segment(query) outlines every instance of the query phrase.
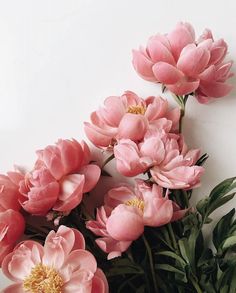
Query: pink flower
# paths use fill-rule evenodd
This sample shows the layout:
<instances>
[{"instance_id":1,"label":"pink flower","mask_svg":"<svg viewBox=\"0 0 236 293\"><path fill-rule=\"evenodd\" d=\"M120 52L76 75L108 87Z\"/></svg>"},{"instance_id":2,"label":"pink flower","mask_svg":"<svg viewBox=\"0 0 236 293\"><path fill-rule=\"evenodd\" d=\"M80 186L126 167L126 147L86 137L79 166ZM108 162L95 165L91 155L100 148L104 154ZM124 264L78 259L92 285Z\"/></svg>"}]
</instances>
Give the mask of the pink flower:
<instances>
[{"instance_id":1,"label":"pink flower","mask_svg":"<svg viewBox=\"0 0 236 293\"><path fill-rule=\"evenodd\" d=\"M85 141L80 144L75 140L59 140L56 145L48 146L43 150L37 151L38 159L32 172L22 176L22 180L19 182L21 195L23 195L20 200L22 207L31 214L40 215L44 215L51 209L62 212L68 212L77 206L81 201L84 193L88 192L95 186L99 179L100 175L100 168L96 165L90 163L90 151Z\"/></svg>"},{"instance_id":2,"label":"pink flower","mask_svg":"<svg viewBox=\"0 0 236 293\"><path fill-rule=\"evenodd\" d=\"M200 80L200 85L196 92L196 97L200 103L207 103L214 98L218 98L222 97L226 95L231 91L233 86L224 82L234 74L230 72L233 63L232 61L224 63L224 59L227 53L228 46L223 39L221 39L214 41L211 31L206 30L203 34L199 39L199 44L198 46L206 48L210 51L211 57L207 69L202 72L199 76Z\"/></svg>"},{"instance_id":3,"label":"pink flower","mask_svg":"<svg viewBox=\"0 0 236 293\"><path fill-rule=\"evenodd\" d=\"M17 211L11 209L6 210L8 211L0 212L0 267L5 256L13 250L14 246L17 241L22 235L24 233L25 223L23 216Z\"/></svg>"},{"instance_id":4,"label":"pink flower","mask_svg":"<svg viewBox=\"0 0 236 293\"><path fill-rule=\"evenodd\" d=\"M24 175L22 173L22 179L19 183L19 190L21 194L20 201L21 204L24 209L31 214L38 215L45 215L55 204L58 198L60 188L59 184L51 174L48 169L42 166L41 168L33 170L33 171Z\"/></svg>"},{"instance_id":5,"label":"pink flower","mask_svg":"<svg viewBox=\"0 0 236 293\"><path fill-rule=\"evenodd\" d=\"M19 202L18 200L20 195L18 189L18 185L13 182L8 176L2 175L0 173L0 212L10 209L18 211L21 207Z\"/></svg>"},{"instance_id":6,"label":"pink flower","mask_svg":"<svg viewBox=\"0 0 236 293\"><path fill-rule=\"evenodd\" d=\"M158 227L179 219L183 217L187 210L181 210L177 204L168 199L168 196L163 197L163 191L161 187L155 184L152 185L152 187L148 185L141 180L137 180L135 189L128 186L121 186L110 190L105 199L105 206L97 210L96 221L88 221L86 226L95 234L102 237L96 240L99 247L108 254L108 259L121 255L121 253L127 249L131 243L142 235L144 230L144 226Z\"/></svg>"},{"instance_id":7,"label":"pink flower","mask_svg":"<svg viewBox=\"0 0 236 293\"><path fill-rule=\"evenodd\" d=\"M161 125L166 131L175 131L178 127L179 116L180 114L178 109L168 110L168 102L160 97L149 97L146 99L139 98L134 92L127 91L120 97L113 96L106 99L104 103L104 107L91 114L91 123L85 122L85 131L87 136L93 144L99 147L104 147L113 146L116 141L122 139L130 139L134 141L138 141L142 140L147 130Z\"/></svg>"},{"instance_id":8,"label":"pink flower","mask_svg":"<svg viewBox=\"0 0 236 293\"><path fill-rule=\"evenodd\" d=\"M143 142L135 146L131 140L122 140L115 146L114 151L115 157L117 160L117 168L120 173L126 176L134 176L144 172L150 170L153 180L161 186L166 188L175 189L191 189L200 185L200 177L204 171L203 167L195 166L196 163L200 156L200 150L188 150L181 136L174 134L168 134L164 132L152 131L146 135Z\"/></svg>"},{"instance_id":9,"label":"pink flower","mask_svg":"<svg viewBox=\"0 0 236 293\"><path fill-rule=\"evenodd\" d=\"M133 51L133 65L138 74L143 78L149 81L163 83L169 90L177 95L182 95L191 94L197 91L196 95L199 100L203 102L201 96L222 97L229 93L231 86L224 83L231 75L229 72L232 62L226 63L222 63L227 51L227 45L223 40L213 41L212 35L210 31L206 31L200 38L197 44L195 41L195 35L194 30L190 24L186 23L179 23L173 31L165 35L157 35L150 38L147 45L147 48ZM216 73L208 76L207 81L204 73L211 65L215 68ZM210 91L212 87L217 89Z\"/></svg>"},{"instance_id":10,"label":"pink flower","mask_svg":"<svg viewBox=\"0 0 236 293\"><path fill-rule=\"evenodd\" d=\"M97 263L93 255L89 252L85 250L85 243L82 234L78 231L64 226L60 226L57 232L51 231L47 236L44 247L40 244L34 241L25 241L21 243L15 248L13 252L6 256L3 262L2 267L3 273L11 280L16 283L6 288L2 293L21 292L48 292L49 288L55 292L71 293L74 292L108 293L108 286L106 278L102 271L97 268Z\"/></svg>"}]
</instances>

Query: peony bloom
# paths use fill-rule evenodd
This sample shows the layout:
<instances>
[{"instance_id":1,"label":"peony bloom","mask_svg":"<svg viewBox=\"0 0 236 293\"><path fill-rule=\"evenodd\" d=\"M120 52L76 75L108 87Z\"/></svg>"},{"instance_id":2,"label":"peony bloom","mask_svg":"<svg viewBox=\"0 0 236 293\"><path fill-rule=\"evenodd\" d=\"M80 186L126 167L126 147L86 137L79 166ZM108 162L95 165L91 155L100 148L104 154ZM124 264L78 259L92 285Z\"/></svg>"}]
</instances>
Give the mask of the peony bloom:
<instances>
[{"instance_id":1,"label":"peony bloom","mask_svg":"<svg viewBox=\"0 0 236 293\"><path fill-rule=\"evenodd\" d=\"M23 216L17 211L16 211L9 209L9 210L2 212L0 212L0 267L5 256L13 250L14 246L17 241L22 235L24 233L25 223Z\"/></svg>"},{"instance_id":2,"label":"peony bloom","mask_svg":"<svg viewBox=\"0 0 236 293\"><path fill-rule=\"evenodd\" d=\"M0 174L0 212L10 209L18 211L21 207L20 204L18 200L20 196L20 194L18 190L18 185L13 182L10 178L10 177L3 175Z\"/></svg>"},{"instance_id":3,"label":"peony bloom","mask_svg":"<svg viewBox=\"0 0 236 293\"><path fill-rule=\"evenodd\" d=\"M226 95L231 91L233 86L224 82L234 74L230 72L233 62L224 62L224 59L227 53L228 46L223 39L221 39L214 41L212 34L210 30L205 30L202 36L200 36L198 43L199 47L207 48L211 53L211 57L207 68L199 75L200 83L199 87L196 92L196 97L200 103L207 103L214 98L218 98L222 97Z\"/></svg>"},{"instance_id":4,"label":"peony bloom","mask_svg":"<svg viewBox=\"0 0 236 293\"><path fill-rule=\"evenodd\" d=\"M34 241L25 241L21 243L15 248L13 252L6 256L3 262L2 267L3 273L11 280L16 283L3 290L3 293L22 292L52 292L73 293L71 292L98 293L108 293L108 286L106 278L103 272L97 268L97 264L93 255L89 252L85 250L85 243L82 234L78 231L64 226L60 226L57 232L51 231L47 236L44 247L40 244Z\"/></svg>"},{"instance_id":5,"label":"peony bloom","mask_svg":"<svg viewBox=\"0 0 236 293\"><path fill-rule=\"evenodd\" d=\"M95 186L99 179L100 175L100 168L96 165L90 163L90 151L85 141L80 144L75 140L59 140L56 145L48 146L44 149L37 152L38 158L34 168L31 172L26 174L12 173L12 178L15 176L21 176L21 180L19 182L21 196L20 201L23 208L30 213L36 215L44 215L52 209L61 212L68 212L77 206L81 201L84 193L88 192Z\"/></svg>"},{"instance_id":6,"label":"peony bloom","mask_svg":"<svg viewBox=\"0 0 236 293\"><path fill-rule=\"evenodd\" d=\"M96 242L100 248L108 254L108 259L121 255L121 253L127 249L131 243L142 235L144 230L144 226L158 227L166 224L172 221L176 221L184 216L187 210L180 210L179 206L168 198L167 194L163 198L163 191L161 187L155 184L151 186L148 185L141 180L136 180L136 184L135 188L127 186L121 186L110 190L105 198L105 205L99 209L97 211L96 221L88 221L86 227L92 231L95 235L102 236Z\"/></svg>"},{"instance_id":7,"label":"peony bloom","mask_svg":"<svg viewBox=\"0 0 236 293\"><path fill-rule=\"evenodd\" d=\"M131 140L122 140L115 146L114 151L115 157L117 160L117 168L120 173L126 176L134 176L146 171L150 170L153 180L162 187L173 189L191 189L200 185L200 177L204 171L204 168L199 166L194 166L200 156L200 150L188 150L186 145L183 140L181 135L172 134L168 134L164 132L152 131L146 135L143 142L135 146Z\"/></svg>"},{"instance_id":8,"label":"peony bloom","mask_svg":"<svg viewBox=\"0 0 236 293\"><path fill-rule=\"evenodd\" d=\"M116 141L122 139L130 139L134 141L138 141L142 140L147 130L157 127L161 127L168 131L176 131L178 128L178 123L180 114L178 109L168 110L168 102L160 97L149 97L146 99L139 98L134 92L127 91L120 97L111 96L106 99L104 103L104 107L91 114L91 123L85 122L85 131L88 138L93 144L99 147L106 147L113 146Z\"/></svg>"},{"instance_id":9,"label":"peony bloom","mask_svg":"<svg viewBox=\"0 0 236 293\"><path fill-rule=\"evenodd\" d=\"M150 38L147 45L147 48L133 51L133 65L138 74L143 78L149 81L163 83L169 90L177 95L183 95L195 93L199 101L205 102L207 97L221 97L228 94L232 87L224 83L231 75L229 72L232 62L227 63L223 63L227 50L227 44L222 40L214 41L210 31L205 31L197 43L195 40L195 33L193 27L188 23L178 23L175 29L171 32L165 35L157 35ZM210 66L214 68L212 75L207 74Z\"/></svg>"}]
</instances>

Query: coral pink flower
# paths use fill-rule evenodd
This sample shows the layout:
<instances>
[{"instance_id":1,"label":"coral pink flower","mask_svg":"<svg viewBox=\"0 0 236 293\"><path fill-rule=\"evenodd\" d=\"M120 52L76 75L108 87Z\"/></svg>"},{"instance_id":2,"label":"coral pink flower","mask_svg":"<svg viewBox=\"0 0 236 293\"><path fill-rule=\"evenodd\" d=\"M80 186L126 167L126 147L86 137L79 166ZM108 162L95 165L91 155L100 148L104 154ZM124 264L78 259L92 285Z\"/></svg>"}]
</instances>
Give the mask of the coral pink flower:
<instances>
[{"instance_id":1,"label":"coral pink flower","mask_svg":"<svg viewBox=\"0 0 236 293\"><path fill-rule=\"evenodd\" d=\"M25 175L11 172L11 178L18 177L21 196L20 201L23 208L31 214L40 215L45 215L51 209L62 212L68 212L77 206L81 201L84 193L88 192L95 186L99 179L100 175L100 168L96 165L89 163L91 159L90 155L90 151L85 141L80 144L75 140L59 140L56 145L48 146L43 150L37 151L38 159L33 170ZM19 180L20 175L22 180Z\"/></svg>"},{"instance_id":2,"label":"coral pink flower","mask_svg":"<svg viewBox=\"0 0 236 293\"><path fill-rule=\"evenodd\" d=\"M232 87L224 83L231 75L229 71L232 63L222 63L227 51L227 45L223 40L213 41L212 35L210 31L206 31L200 38L197 44L195 41L195 35L194 30L190 24L186 23L179 23L173 31L165 35L157 35L150 38L147 45L147 48L133 51L133 65L138 74L143 78L149 81L163 83L169 90L178 95L184 95L193 93L198 90L197 96L201 103L205 101L203 97L222 97L229 93ZM210 66L213 66L214 69L212 74L207 74Z\"/></svg>"},{"instance_id":3,"label":"coral pink flower","mask_svg":"<svg viewBox=\"0 0 236 293\"><path fill-rule=\"evenodd\" d=\"M196 161L200 158L200 150L188 150L186 145L180 135L172 134L166 134L165 132L153 131L146 135L143 142L138 145L134 145L133 141L127 140L122 140L115 146L114 151L115 157L117 160L117 168L120 173L126 176L134 176L146 171L150 170L153 180L161 186L166 188L175 189L191 189L200 185L200 177L204 171L203 167L195 166Z\"/></svg>"},{"instance_id":4,"label":"coral pink flower","mask_svg":"<svg viewBox=\"0 0 236 293\"><path fill-rule=\"evenodd\" d=\"M111 96L106 99L104 103L104 107L91 114L91 123L85 122L85 131L87 136L93 144L99 147L104 147L113 146L114 142L120 139L130 139L134 141L138 141L142 140L147 130L157 126L162 127L167 131L175 131L178 127L179 116L180 114L178 109L168 110L168 102L160 97L149 97L146 99L139 98L134 92L127 91L120 97Z\"/></svg>"},{"instance_id":5,"label":"coral pink flower","mask_svg":"<svg viewBox=\"0 0 236 293\"><path fill-rule=\"evenodd\" d=\"M104 293L108 293L108 286L106 278L102 271L97 268L97 263L93 255L89 252L85 250L85 243L82 234L78 231L64 226L60 226L57 232L51 231L46 239L44 247L40 244L34 241L25 241L21 243L15 248L13 252L6 256L3 262L2 267L3 273L11 280L16 283L6 288L2 293L23 292L54 292L73 293L71 292Z\"/></svg>"},{"instance_id":6,"label":"coral pink flower","mask_svg":"<svg viewBox=\"0 0 236 293\"><path fill-rule=\"evenodd\" d=\"M41 168L33 170L33 171L24 175L22 173L22 179L19 183L19 190L22 196L19 198L21 204L24 209L31 214L38 215L45 215L55 204L58 198L60 188L59 184L51 174L46 168L42 166Z\"/></svg>"},{"instance_id":7,"label":"coral pink flower","mask_svg":"<svg viewBox=\"0 0 236 293\"><path fill-rule=\"evenodd\" d=\"M110 190L105 199L105 206L97 210L96 221L88 221L86 226L95 234L102 237L96 240L99 247L108 254L108 259L121 255L122 252L126 250L132 242L142 235L145 226L158 227L179 219L183 217L187 210L181 210L177 204L168 199L168 196L163 197L163 191L161 187L155 184L152 185L152 187L148 185L141 180L136 180L136 187L121 186Z\"/></svg>"},{"instance_id":8,"label":"coral pink flower","mask_svg":"<svg viewBox=\"0 0 236 293\"><path fill-rule=\"evenodd\" d=\"M0 212L0 267L5 256L13 250L14 246L17 241L22 235L24 231L25 226L25 222L23 216L17 211L16 211L9 209L9 210L2 212Z\"/></svg>"},{"instance_id":9,"label":"coral pink flower","mask_svg":"<svg viewBox=\"0 0 236 293\"><path fill-rule=\"evenodd\" d=\"M2 175L0 173L0 212L4 211L8 209L12 209L18 211L21 207L19 201L18 201L20 194L18 190L19 189L18 185L13 182L8 176Z\"/></svg>"}]
</instances>

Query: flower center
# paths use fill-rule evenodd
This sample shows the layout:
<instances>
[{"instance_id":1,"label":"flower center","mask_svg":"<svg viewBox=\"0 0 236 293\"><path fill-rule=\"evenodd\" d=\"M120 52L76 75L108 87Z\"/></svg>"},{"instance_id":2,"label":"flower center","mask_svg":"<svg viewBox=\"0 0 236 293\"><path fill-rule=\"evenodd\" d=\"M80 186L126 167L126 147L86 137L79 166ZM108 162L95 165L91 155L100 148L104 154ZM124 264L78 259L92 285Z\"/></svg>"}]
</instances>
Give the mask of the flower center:
<instances>
[{"instance_id":1,"label":"flower center","mask_svg":"<svg viewBox=\"0 0 236 293\"><path fill-rule=\"evenodd\" d=\"M132 206L136 207L142 211L143 213L144 209L144 201L140 199L136 198L129 200L124 203L128 206Z\"/></svg>"},{"instance_id":2,"label":"flower center","mask_svg":"<svg viewBox=\"0 0 236 293\"><path fill-rule=\"evenodd\" d=\"M26 278L25 279L23 283L23 287L26 292L35 293L62 293L63 280L56 270L50 267L44 265L40 263L40 264L36 265L31 271L30 275Z\"/></svg>"},{"instance_id":3,"label":"flower center","mask_svg":"<svg viewBox=\"0 0 236 293\"><path fill-rule=\"evenodd\" d=\"M132 106L128 107L127 112L127 113L138 114L144 115L146 111L146 107L144 106L139 105L137 106Z\"/></svg>"}]
</instances>

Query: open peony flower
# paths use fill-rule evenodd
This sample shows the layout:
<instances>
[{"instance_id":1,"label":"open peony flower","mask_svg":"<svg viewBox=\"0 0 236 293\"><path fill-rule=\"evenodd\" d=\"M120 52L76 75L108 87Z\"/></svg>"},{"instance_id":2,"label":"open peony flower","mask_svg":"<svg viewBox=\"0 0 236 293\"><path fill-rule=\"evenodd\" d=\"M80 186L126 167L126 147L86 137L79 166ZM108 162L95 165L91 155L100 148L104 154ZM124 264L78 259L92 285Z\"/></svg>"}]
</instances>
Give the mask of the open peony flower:
<instances>
[{"instance_id":1,"label":"open peony flower","mask_svg":"<svg viewBox=\"0 0 236 293\"><path fill-rule=\"evenodd\" d=\"M3 175L0 174L0 212L10 209L18 211L21 207L21 206L18 200L20 196L20 194L18 190L19 189L18 185L13 182L10 178L10 177Z\"/></svg>"},{"instance_id":2,"label":"open peony flower","mask_svg":"<svg viewBox=\"0 0 236 293\"><path fill-rule=\"evenodd\" d=\"M6 256L3 262L2 267L3 273L11 280L16 283L1 291L4 293L17 293L30 292L35 293L42 292L65 293L79 292L88 293L108 293L108 286L106 278L103 272L97 268L97 263L93 255L89 252L85 250L85 243L82 234L78 231L64 226L60 226L57 232L51 231L48 235L45 242L44 247L40 244L34 241L25 241L21 243L15 248L13 252Z\"/></svg>"},{"instance_id":3,"label":"open peony flower","mask_svg":"<svg viewBox=\"0 0 236 293\"><path fill-rule=\"evenodd\" d=\"M163 196L163 189L154 183L151 187L142 180L136 180L136 184L135 188L128 186L121 186L110 190L105 198L105 205L97 210L96 221L88 221L86 227L92 231L95 235L102 236L96 242L100 248L108 254L108 259L115 257L120 256L123 251L127 250L131 243L142 235L144 231L144 226L158 227L166 224L172 221L176 221L184 216L187 210L181 210L177 204L168 199L168 195Z\"/></svg>"},{"instance_id":4,"label":"open peony flower","mask_svg":"<svg viewBox=\"0 0 236 293\"><path fill-rule=\"evenodd\" d=\"M166 133L162 131L150 131L146 136L143 142L137 145L133 142L129 140L121 140L114 148L114 154L117 161L117 168L120 173L126 176L136 176L148 170L150 170L153 180L161 186L166 188L175 189L191 189L200 185L200 177L204 171L204 168L199 166L194 166L200 156L200 150L188 150L186 144L185 144L181 135Z\"/></svg>"},{"instance_id":5,"label":"open peony flower","mask_svg":"<svg viewBox=\"0 0 236 293\"><path fill-rule=\"evenodd\" d=\"M30 173L22 174L11 172L11 178L19 181L21 197L20 202L23 208L30 213L36 215L44 215L51 209L62 212L68 212L77 206L81 201L84 193L88 192L95 186L99 179L100 175L100 168L96 165L90 163L90 151L85 141L80 144L75 140L59 140L56 144L48 146L44 149L37 152L38 158L34 168ZM21 175L21 181L19 178Z\"/></svg>"},{"instance_id":6,"label":"open peony flower","mask_svg":"<svg viewBox=\"0 0 236 293\"><path fill-rule=\"evenodd\" d=\"M14 246L24 232L25 226L25 222L23 216L17 211L16 211L9 209L9 210L2 212L0 212L0 267L5 256L13 250Z\"/></svg>"},{"instance_id":7,"label":"open peony flower","mask_svg":"<svg viewBox=\"0 0 236 293\"><path fill-rule=\"evenodd\" d=\"M233 62L223 63L227 50L227 44L222 40L214 41L210 31L205 31L197 43L195 40L195 33L193 27L188 23L178 23L174 30L167 34L163 35L159 34L152 37L148 40L147 48L141 48L133 51L133 65L138 74L143 78L149 81L163 83L169 90L177 95L184 95L196 92L196 96L200 102L206 102L209 97L215 98L224 96L228 94L232 87L224 83L232 74L228 73Z\"/></svg>"},{"instance_id":8,"label":"open peony flower","mask_svg":"<svg viewBox=\"0 0 236 293\"><path fill-rule=\"evenodd\" d=\"M179 109L168 110L168 102L160 97L149 97L146 99L139 98L134 92L126 91L121 97L113 96L106 99L102 108L91 114L91 123L85 122L85 131L88 138L93 144L99 147L106 147L113 146L116 141L122 139L130 139L134 141L141 141L149 128L161 127L168 131L175 131L178 127L178 123L180 115Z\"/></svg>"}]
</instances>

